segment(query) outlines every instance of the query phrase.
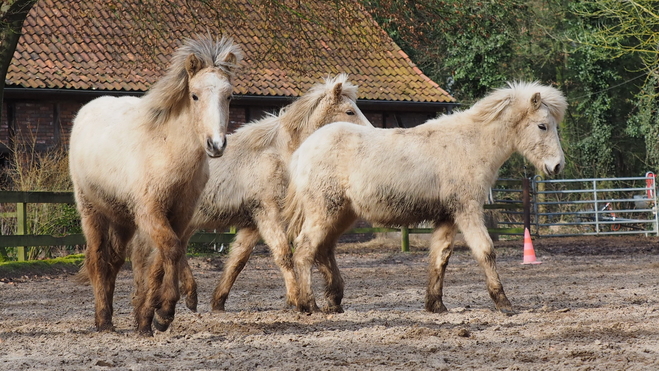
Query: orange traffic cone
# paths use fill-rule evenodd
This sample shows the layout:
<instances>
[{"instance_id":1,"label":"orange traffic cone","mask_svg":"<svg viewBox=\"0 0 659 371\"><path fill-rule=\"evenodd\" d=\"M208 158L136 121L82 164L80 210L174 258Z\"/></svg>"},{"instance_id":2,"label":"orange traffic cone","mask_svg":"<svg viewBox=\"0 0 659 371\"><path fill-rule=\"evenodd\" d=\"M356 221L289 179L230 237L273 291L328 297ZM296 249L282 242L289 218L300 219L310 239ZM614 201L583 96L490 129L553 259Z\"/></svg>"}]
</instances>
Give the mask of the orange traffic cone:
<instances>
[{"instance_id":1,"label":"orange traffic cone","mask_svg":"<svg viewBox=\"0 0 659 371\"><path fill-rule=\"evenodd\" d=\"M541 264L541 262L536 260L536 257L532 243L531 237L528 228L525 228L524 241L524 251L523 262L520 264Z\"/></svg>"}]
</instances>

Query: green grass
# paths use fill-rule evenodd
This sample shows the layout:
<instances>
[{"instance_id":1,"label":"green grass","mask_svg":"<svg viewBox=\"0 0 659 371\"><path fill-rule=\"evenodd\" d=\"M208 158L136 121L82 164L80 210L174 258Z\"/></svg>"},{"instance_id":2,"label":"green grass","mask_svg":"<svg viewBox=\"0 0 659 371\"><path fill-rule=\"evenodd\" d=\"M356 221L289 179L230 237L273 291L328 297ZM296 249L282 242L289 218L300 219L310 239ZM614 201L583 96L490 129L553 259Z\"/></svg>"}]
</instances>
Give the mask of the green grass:
<instances>
[{"instance_id":1,"label":"green grass","mask_svg":"<svg viewBox=\"0 0 659 371\"><path fill-rule=\"evenodd\" d=\"M41 260L33 260L20 262L14 261L4 262L0 262L0 278L13 278L26 276L30 277L35 275L39 276L55 274L70 273L76 273L84 260L84 254L77 254L58 258Z\"/></svg>"}]
</instances>

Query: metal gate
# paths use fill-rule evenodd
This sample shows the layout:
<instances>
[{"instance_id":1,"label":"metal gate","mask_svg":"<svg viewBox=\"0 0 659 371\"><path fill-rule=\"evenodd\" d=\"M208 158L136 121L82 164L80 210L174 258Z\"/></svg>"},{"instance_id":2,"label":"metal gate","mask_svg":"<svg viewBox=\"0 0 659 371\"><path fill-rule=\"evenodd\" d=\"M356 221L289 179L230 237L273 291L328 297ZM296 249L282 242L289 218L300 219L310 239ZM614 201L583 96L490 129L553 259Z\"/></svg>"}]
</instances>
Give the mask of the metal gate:
<instances>
[{"instance_id":1,"label":"metal gate","mask_svg":"<svg viewBox=\"0 0 659 371\"><path fill-rule=\"evenodd\" d=\"M533 178L533 214L535 214L535 231L538 235L549 236L598 235L615 235L628 234L659 235L659 219L656 206L655 178L653 173L649 172L643 177L575 179L544 180L540 177Z\"/></svg>"},{"instance_id":2,"label":"metal gate","mask_svg":"<svg viewBox=\"0 0 659 371\"><path fill-rule=\"evenodd\" d=\"M649 171L644 177L573 179L545 180L538 176L531 180L531 211L529 216L531 233L538 236L618 235L628 234L659 235L659 217L657 213L657 197L655 189L655 175ZM507 202L520 202L523 192L522 181L507 179L499 182L491 191L491 202L500 204ZM524 223L524 213L520 210L501 210L499 214L498 224L508 227L522 227Z\"/></svg>"}]
</instances>

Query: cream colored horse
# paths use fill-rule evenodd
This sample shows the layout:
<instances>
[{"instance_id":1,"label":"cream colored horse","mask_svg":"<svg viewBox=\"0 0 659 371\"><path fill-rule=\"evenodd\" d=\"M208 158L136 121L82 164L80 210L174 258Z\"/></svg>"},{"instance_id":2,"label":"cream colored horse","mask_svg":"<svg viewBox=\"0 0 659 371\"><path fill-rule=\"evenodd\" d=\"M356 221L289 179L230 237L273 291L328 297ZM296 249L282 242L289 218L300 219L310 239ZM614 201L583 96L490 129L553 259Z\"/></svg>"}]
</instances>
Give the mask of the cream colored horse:
<instances>
[{"instance_id":1,"label":"cream colored horse","mask_svg":"<svg viewBox=\"0 0 659 371\"><path fill-rule=\"evenodd\" d=\"M281 210L288 183L287 165L293 152L303 140L320 127L335 121L345 121L359 125L373 127L356 105L357 87L349 82L346 74L340 74L316 85L296 101L281 110L277 116L272 116L247 124L229 136L226 154L222 158L210 160L210 178L203 192L191 223L191 228L184 241L197 229L222 229L232 226L239 228L236 237L230 248L228 259L212 299L212 310L223 311L231 288L249 258L254 247L262 237L271 250L274 258L285 279L287 303L294 305L297 297L297 287L293 271L292 254L285 231L286 222L282 219ZM189 308L195 310L197 303L196 284L188 267L185 263L181 270L182 290ZM143 264L144 251L134 254L133 264Z\"/></svg>"},{"instance_id":2,"label":"cream colored horse","mask_svg":"<svg viewBox=\"0 0 659 371\"><path fill-rule=\"evenodd\" d=\"M290 166L290 185L287 197L286 216L290 222L289 231L295 238L294 262L300 291L297 310L309 312L317 310L311 286L311 268L316 263L326 282L327 311L342 312L343 282L336 263L334 251L337 238L359 217L381 225L404 226L426 221L434 221L435 227L431 239L429 276L425 308L433 313L447 311L442 299L444 273L453 249L453 240L457 230L461 230L474 256L485 272L488 291L499 311L513 313L513 308L505 294L496 269L493 245L483 221L483 207L488 189L496 179L498 169L515 150L525 156L540 170L552 175L557 173L564 167L564 157L557 131L557 124L562 120L567 104L562 94L554 88L533 83L515 83L504 89L497 90L474 105L471 109L435 119L410 129L376 129L338 123L329 125L312 134L293 155Z\"/></svg>"},{"instance_id":3,"label":"cream colored horse","mask_svg":"<svg viewBox=\"0 0 659 371\"><path fill-rule=\"evenodd\" d=\"M148 286L136 303L135 314L138 330L141 334L152 335L151 323L160 331L166 330L174 318L176 303L180 296L178 288L178 264L186 249L181 240L191 218L199 196L208 178L208 157L220 157L226 145L225 135L229 117L229 102L233 89L231 78L242 57L241 49L228 38L216 41L207 36L187 40L175 53L166 75L155 84L143 98L129 97L101 97L83 106L75 119L70 140L70 171L87 247L83 272L91 280L95 298L95 324L99 331L112 330L113 296L117 272L125 261L126 247L137 229L158 249L152 264L142 268L149 271L140 273L148 278Z\"/></svg>"}]
</instances>

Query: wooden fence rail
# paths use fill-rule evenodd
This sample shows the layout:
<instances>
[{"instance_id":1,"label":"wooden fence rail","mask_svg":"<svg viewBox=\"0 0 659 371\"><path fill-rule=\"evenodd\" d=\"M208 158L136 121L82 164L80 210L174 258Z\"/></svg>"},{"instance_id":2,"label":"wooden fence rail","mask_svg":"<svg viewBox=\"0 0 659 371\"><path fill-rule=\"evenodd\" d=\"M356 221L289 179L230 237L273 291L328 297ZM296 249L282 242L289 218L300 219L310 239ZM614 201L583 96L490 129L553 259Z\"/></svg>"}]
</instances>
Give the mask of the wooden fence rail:
<instances>
[{"instance_id":1,"label":"wooden fence rail","mask_svg":"<svg viewBox=\"0 0 659 371\"><path fill-rule=\"evenodd\" d=\"M71 234L63 236L41 235L26 234L28 225L27 204L75 204L73 192L33 192L11 191L0 191L0 204L16 204L16 211L0 213L1 218L16 218L16 233L12 235L0 235L0 255L7 257L6 248L17 248L16 254L19 261L25 260L25 252L27 247L44 246L63 246L84 245L86 241L83 234ZM401 232L401 251L409 251L409 233L417 234L432 233L432 228L410 228L406 227L396 228L355 228L345 233L378 233ZM232 228L231 231L218 233L198 232L191 238L190 243L216 243L229 244L235 236L235 232ZM513 203L485 205L485 209L522 209L522 201ZM491 228L487 231L496 234L518 234L523 233L523 228Z\"/></svg>"}]
</instances>

